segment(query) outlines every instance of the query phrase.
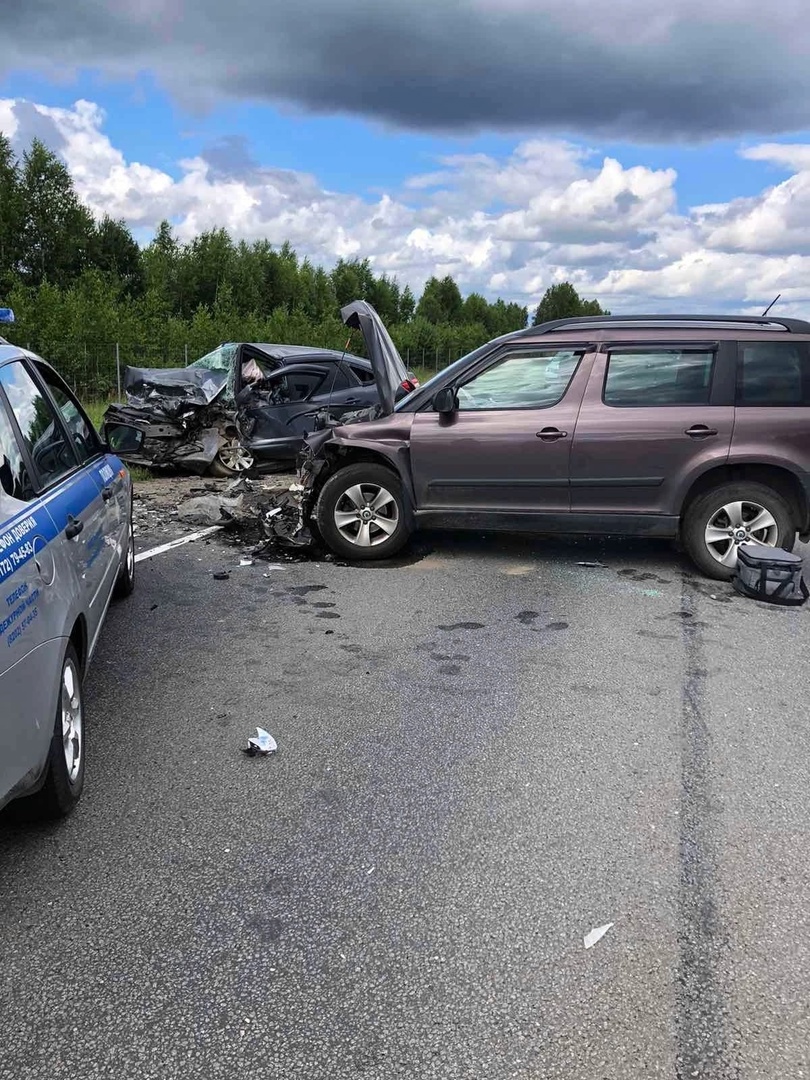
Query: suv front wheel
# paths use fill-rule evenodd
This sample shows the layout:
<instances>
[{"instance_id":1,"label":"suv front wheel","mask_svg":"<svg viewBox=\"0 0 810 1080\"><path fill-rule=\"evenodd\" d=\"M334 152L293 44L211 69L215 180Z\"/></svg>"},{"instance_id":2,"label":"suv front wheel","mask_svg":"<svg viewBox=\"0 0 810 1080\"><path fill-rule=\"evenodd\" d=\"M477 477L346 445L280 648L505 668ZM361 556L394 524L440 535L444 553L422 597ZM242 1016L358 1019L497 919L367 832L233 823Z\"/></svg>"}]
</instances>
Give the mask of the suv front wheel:
<instances>
[{"instance_id":1,"label":"suv front wheel","mask_svg":"<svg viewBox=\"0 0 810 1080\"><path fill-rule=\"evenodd\" d=\"M401 482L393 471L372 462L346 466L326 481L318 500L315 515L318 530L326 545L335 553L349 560L385 559L397 553L408 541L410 529L406 517L406 510Z\"/></svg>"},{"instance_id":2,"label":"suv front wheel","mask_svg":"<svg viewBox=\"0 0 810 1080\"><path fill-rule=\"evenodd\" d=\"M740 482L721 485L699 496L687 508L682 521L682 539L689 556L706 576L719 580L730 580L734 575L737 564L737 551L741 543L754 542L791 551L795 543L797 527L790 504L781 494L766 485L754 482Z\"/></svg>"}]
</instances>

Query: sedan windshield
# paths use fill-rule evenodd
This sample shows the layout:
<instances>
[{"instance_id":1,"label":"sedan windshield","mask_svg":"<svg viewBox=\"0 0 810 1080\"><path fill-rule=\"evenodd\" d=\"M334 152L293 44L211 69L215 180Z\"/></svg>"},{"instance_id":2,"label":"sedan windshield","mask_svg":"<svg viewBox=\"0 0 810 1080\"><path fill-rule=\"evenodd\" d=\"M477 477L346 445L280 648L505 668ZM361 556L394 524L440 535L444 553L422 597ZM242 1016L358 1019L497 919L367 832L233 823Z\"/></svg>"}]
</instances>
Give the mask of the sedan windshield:
<instances>
[{"instance_id":1,"label":"sedan windshield","mask_svg":"<svg viewBox=\"0 0 810 1080\"><path fill-rule=\"evenodd\" d=\"M230 371L232 360L237 348L237 344L224 344L187 366L190 368L201 369L213 371Z\"/></svg>"}]
</instances>

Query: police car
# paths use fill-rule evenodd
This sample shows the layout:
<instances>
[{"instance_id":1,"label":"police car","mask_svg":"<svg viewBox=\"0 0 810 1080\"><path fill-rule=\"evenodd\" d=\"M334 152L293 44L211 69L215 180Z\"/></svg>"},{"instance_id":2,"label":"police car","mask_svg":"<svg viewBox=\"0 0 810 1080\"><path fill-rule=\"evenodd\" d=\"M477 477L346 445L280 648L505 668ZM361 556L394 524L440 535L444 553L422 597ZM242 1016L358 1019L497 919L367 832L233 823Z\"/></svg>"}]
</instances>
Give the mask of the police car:
<instances>
[{"instance_id":1,"label":"police car","mask_svg":"<svg viewBox=\"0 0 810 1080\"><path fill-rule=\"evenodd\" d=\"M37 356L0 339L0 806L22 797L25 811L37 816L62 816L71 810L81 794L85 771L85 732L82 682L112 595L127 596L134 587L135 564L132 519L132 484L127 470L108 444L104 445L75 397L53 368ZM131 428L108 431L108 439L120 449L141 436ZM10 311L0 309L0 319L13 321Z\"/></svg>"}]
</instances>

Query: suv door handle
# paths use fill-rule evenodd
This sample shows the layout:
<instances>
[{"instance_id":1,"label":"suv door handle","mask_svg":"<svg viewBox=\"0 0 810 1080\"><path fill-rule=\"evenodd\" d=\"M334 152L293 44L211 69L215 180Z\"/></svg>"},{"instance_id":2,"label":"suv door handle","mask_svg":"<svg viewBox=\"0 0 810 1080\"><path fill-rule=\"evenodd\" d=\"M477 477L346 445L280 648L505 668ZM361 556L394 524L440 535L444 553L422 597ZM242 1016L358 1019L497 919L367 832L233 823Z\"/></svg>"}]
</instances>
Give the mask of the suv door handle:
<instances>
[{"instance_id":1,"label":"suv door handle","mask_svg":"<svg viewBox=\"0 0 810 1080\"><path fill-rule=\"evenodd\" d=\"M114 492L112 487L109 486L102 489L102 497L105 502L108 502L113 496Z\"/></svg>"},{"instance_id":2,"label":"suv door handle","mask_svg":"<svg viewBox=\"0 0 810 1080\"><path fill-rule=\"evenodd\" d=\"M705 425L694 425L690 428L685 430L686 435L692 438L704 438L718 435L718 429L712 429Z\"/></svg>"},{"instance_id":3,"label":"suv door handle","mask_svg":"<svg viewBox=\"0 0 810 1080\"><path fill-rule=\"evenodd\" d=\"M79 535L84 527L84 522L68 514L68 524L66 525L65 532L66 539L72 539Z\"/></svg>"},{"instance_id":4,"label":"suv door handle","mask_svg":"<svg viewBox=\"0 0 810 1080\"><path fill-rule=\"evenodd\" d=\"M544 441L554 441L567 437L568 432L552 427L547 427L536 433L536 436Z\"/></svg>"}]
</instances>

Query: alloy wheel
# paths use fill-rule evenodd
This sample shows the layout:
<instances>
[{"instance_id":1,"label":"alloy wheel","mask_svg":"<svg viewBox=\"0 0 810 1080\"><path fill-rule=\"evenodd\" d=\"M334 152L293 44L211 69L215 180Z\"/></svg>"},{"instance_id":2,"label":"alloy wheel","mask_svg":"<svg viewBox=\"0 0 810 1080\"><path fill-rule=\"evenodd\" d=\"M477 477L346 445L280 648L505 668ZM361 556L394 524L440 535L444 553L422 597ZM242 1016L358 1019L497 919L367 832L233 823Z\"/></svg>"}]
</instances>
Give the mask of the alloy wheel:
<instances>
[{"instance_id":1,"label":"alloy wheel","mask_svg":"<svg viewBox=\"0 0 810 1080\"><path fill-rule=\"evenodd\" d=\"M705 530L705 542L708 550L716 561L730 569L736 567L739 544L752 542L772 547L776 545L778 538L778 525L772 513L765 507L755 502L745 501L733 501L723 505L711 516Z\"/></svg>"},{"instance_id":2,"label":"alloy wheel","mask_svg":"<svg viewBox=\"0 0 810 1080\"><path fill-rule=\"evenodd\" d=\"M254 458L251 452L241 445L238 437L234 435L226 439L220 448L217 455L219 462L226 468L234 472L242 472L250 470L254 464Z\"/></svg>"},{"instance_id":3,"label":"alloy wheel","mask_svg":"<svg viewBox=\"0 0 810 1080\"><path fill-rule=\"evenodd\" d=\"M64 665L62 677L61 696L62 739L68 778L71 784L75 783L81 767L83 748L83 719L80 677L72 659L68 658Z\"/></svg>"},{"instance_id":4,"label":"alloy wheel","mask_svg":"<svg viewBox=\"0 0 810 1080\"><path fill-rule=\"evenodd\" d=\"M337 501L334 512L334 522L341 536L357 547L372 547L384 543L396 530L399 523L399 508L393 495L381 485L360 483L348 488Z\"/></svg>"}]
</instances>

